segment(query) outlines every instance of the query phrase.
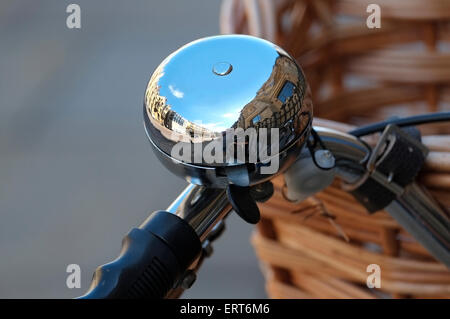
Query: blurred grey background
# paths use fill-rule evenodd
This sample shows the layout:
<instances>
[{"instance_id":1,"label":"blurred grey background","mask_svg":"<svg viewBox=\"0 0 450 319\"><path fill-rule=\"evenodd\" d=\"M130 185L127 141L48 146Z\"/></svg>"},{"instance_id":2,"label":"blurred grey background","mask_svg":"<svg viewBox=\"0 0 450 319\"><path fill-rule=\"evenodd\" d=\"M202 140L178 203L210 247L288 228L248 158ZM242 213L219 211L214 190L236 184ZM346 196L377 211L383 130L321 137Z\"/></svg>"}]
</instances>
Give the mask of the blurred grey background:
<instances>
[{"instance_id":1,"label":"blurred grey background","mask_svg":"<svg viewBox=\"0 0 450 319\"><path fill-rule=\"evenodd\" d=\"M168 54L182 45L197 38L219 33L218 21L220 1L203 0L187 1L112 0L98 1L81 0L71 1L51 0L35 1L1 0L0 5L0 298L68 298L80 295L87 289L94 269L118 256L122 238L131 228L140 224L150 212L167 207L186 184L172 175L155 159L145 135L142 122L142 105L144 90L151 73ZM264 284L255 255L248 241L252 228L233 214L227 221L227 230L215 245L215 253L204 265L194 286L183 297L232 298L265 298ZM66 284L66 266L73 263L80 264L82 272L82 289L67 289ZM75 2L81 6L81 30L67 29L66 24L66 6Z\"/></svg>"}]
</instances>

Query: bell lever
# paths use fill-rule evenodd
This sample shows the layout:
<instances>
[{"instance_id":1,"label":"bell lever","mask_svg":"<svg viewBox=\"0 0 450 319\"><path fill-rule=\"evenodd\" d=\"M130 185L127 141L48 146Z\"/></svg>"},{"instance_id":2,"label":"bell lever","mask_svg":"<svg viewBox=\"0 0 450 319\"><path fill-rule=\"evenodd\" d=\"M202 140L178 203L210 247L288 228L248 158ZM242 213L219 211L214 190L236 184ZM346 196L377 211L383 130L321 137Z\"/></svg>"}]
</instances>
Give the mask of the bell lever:
<instances>
[{"instance_id":1,"label":"bell lever","mask_svg":"<svg viewBox=\"0 0 450 319\"><path fill-rule=\"evenodd\" d=\"M232 184L227 186L227 195L233 209L243 220L251 224L256 224L260 219L260 212L255 200L252 197L250 193L250 187L244 187Z\"/></svg>"}]
</instances>

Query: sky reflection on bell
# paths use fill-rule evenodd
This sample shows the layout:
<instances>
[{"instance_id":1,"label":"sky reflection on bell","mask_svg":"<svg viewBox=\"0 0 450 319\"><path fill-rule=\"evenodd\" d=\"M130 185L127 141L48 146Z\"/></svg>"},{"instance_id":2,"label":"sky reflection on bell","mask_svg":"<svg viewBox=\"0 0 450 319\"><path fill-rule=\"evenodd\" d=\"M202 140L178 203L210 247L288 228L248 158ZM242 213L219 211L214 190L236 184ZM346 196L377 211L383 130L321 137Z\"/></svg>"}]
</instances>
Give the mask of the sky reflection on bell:
<instances>
[{"instance_id":1,"label":"sky reflection on bell","mask_svg":"<svg viewBox=\"0 0 450 319\"><path fill-rule=\"evenodd\" d=\"M202 39L181 48L167 59L163 69L164 75L159 79L160 95L166 97L166 102L172 109L183 117L212 131L219 132L231 127L238 119L243 105L247 104L255 97L256 93L269 78L276 60L279 55L275 46L263 40L246 36L221 36ZM231 72L223 76L215 74L213 70L214 65L223 62L231 64L232 68ZM275 49L267 50L267 45L271 45Z\"/></svg>"}]
</instances>

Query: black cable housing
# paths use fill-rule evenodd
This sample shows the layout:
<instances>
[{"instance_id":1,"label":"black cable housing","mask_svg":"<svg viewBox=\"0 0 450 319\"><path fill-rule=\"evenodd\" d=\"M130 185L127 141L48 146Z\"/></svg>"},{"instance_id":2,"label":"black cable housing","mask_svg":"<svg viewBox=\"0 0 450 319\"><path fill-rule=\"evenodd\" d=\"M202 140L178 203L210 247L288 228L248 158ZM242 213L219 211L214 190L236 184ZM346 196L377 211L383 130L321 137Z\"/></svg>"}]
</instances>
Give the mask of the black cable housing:
<instances>
[{"instance_id":1,"label":"black cable housing","mask_svg":"<svg viewBox=\"0 0 450 319\"><path fill-rule=\"evenodd\" d=\"M434 113L431 113L412 116L408 117L398 118L389 119L384 121L375 123L360 127L349 132L348 133L357 137L360 137L380 132L384 130L386 126L390 124L394 124L400 127L411 126L433 123L438 122L450 121L450 112L438 112Z\"/></svg>"}]
</instances>

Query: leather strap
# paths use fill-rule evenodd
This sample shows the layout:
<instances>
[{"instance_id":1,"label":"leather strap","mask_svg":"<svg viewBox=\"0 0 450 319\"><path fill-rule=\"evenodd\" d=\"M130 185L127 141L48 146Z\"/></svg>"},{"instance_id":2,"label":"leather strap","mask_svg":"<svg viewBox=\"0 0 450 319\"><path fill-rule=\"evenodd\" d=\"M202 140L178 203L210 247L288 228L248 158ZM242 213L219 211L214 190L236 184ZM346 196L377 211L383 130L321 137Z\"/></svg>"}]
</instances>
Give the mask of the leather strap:
<instances>
[{"instance_id":1,"label":"leather strap","mask_svg":"<svg viewBox=\"0 0 450 319\"><path fill-rule=\"evenodd\" d=\"M388 125L384 131L377 145L374 149L367 163L367 172L363 178L357 183L351 192L355 198L365 206L370 213L375 212L384 208L400 195L403 193L404 187L413 182L423 165L426 157L428 153L428 149L420 142L420 134L416 128L407 128L407 130L403 130L394 125Z\"/></svg>"}]
</instances>

